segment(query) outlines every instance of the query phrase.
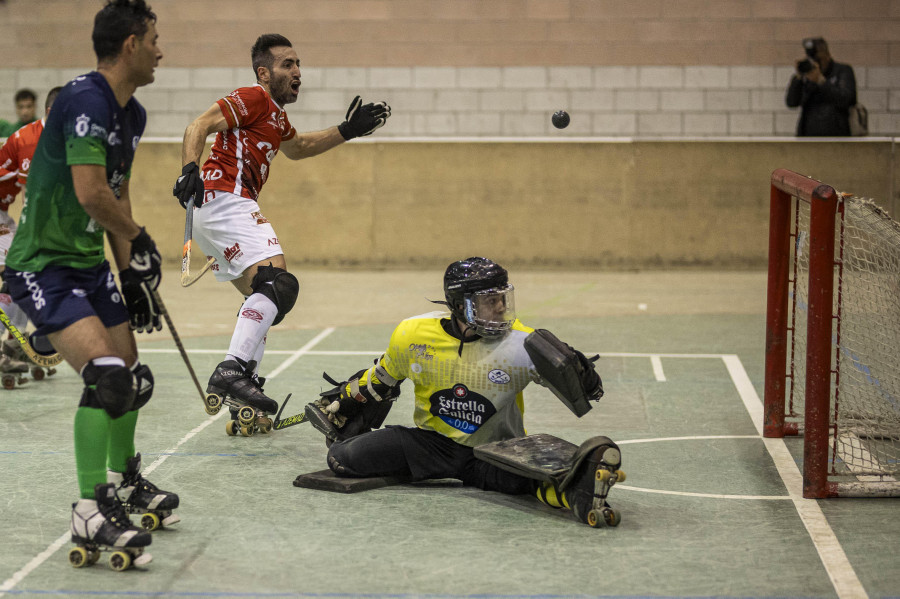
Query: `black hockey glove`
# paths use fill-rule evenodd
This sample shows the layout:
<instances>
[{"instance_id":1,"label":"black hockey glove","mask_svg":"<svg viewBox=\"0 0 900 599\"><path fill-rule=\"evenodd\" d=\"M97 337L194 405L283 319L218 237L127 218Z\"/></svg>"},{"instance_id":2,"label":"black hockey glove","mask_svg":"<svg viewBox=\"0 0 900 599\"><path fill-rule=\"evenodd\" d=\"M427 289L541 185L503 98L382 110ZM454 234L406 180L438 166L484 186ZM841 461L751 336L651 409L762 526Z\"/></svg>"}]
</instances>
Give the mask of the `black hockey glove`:
<instances>
[{"instance_id":1,"label":"black hockey glove","mask_svg":"<svg viewBox=\"0 0 900 599\"><path fill-rule=\"evenodd\" d=\"M356 96L350 105L346 114L346 120L338 126L339 131L346 141L358 137L367 136L384 125L391 114L391 108L384 101L377 103L370 103L363 105L360 96Z\"/></svg>"},{"instance_id":2,"label":"black hockey glove","mask_svg":"<svg viewBox=\"0 0 900 599\"><path fill-rule=\"evenodd\" d=\"M129 268L119 272L122 293L129 313L131 328L136 331L149 333L155 330L161 330L160 310L153 294L148 286L133 269Z\"/></svg>"},{"instance_id":3,"label":"black hockey glove","mask_svg":"<svg viewBox=\"0 0 900 599\"><path fill-rule=\"evenodd\" d=\"M193 161L183 167L181 176L179 176L173 188L173 195L177 197L183 208L186 208L189 201L193 198L195 207L199 208L202 204L204 191L204 185L198 165Z\"/></svg>"},{"instance_id":4,"label":"black hockey glove","mask_svg":"<svg viewBox=\"0 0 900 599\"><path fill-rule=\"evenodd\" d=\"M598 401L604 395L604 391L602 387L602 381L595 369L594 363L599 357L599 355L589 359L581 352L573 349L582 368L581 379L582 385L589 400Z\"/></svg>"},{"instance_id":5,"label":"black hockey glove","mask_svg":"<svg viewBox=\"0 0 900 599\"><path fill-rule=\"evenodd\" d=\"M142 227L138 236L131 240L131 245L129 267L140 280L152 291L158 288L161 278L161 257L154 242L144 228Z\"/></svg>"}]
</instances>

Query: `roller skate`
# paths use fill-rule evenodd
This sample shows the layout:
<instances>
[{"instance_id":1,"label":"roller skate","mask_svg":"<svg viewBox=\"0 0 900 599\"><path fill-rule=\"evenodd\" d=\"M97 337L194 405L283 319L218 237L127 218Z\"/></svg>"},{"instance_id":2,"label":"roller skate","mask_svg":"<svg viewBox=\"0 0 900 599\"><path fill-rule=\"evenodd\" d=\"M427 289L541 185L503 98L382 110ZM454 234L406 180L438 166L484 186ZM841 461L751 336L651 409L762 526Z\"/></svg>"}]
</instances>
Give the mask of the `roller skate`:
<instances>
[{"instance_id":1,"label":"roller skate","mask_svg":"<svg viewBox=\"0 0 900 599\"><path fill-rule=\"evenodd\" d=\"M153 542L150 533L133 526L125 510L117 497L115 484L98 484L95 488L95 499L81 499L73 505L71 524L72 541L77 545L68 552L68 561L74 567L79 568L96 564L102 551L111 551L108 561L109 567L116 571L123 571L135 566L142 566L152 561L152 556L143 550Z\"/></svg>"},{"instance_id":2,"label":"roller skate","mask_svg":"<svg viewBox=\"0 0 900 599\"><path fill-rule=\"evenodd\" d=\"M578 448L572 459L572 467L559 486L567 504L576 518L595 528L604 525L615 527L621 522L621 514L606 503L606 498L611 488L615 483L624 481L626 477L624 471L620 470L621 462L621 453L616 444L607 437L599 436L587 440Z\"/></svg>"},{"instance_id":3,"label":"roller skate","mask_svg":"<svg viewBox=\"0 0 900 599\"><path fill-rule=\"evenodd\" d=\"M236 360L226 360L219 364L209 380L205 400L205 408L208 414L217 414L223 405L228 405L234 417L226 423L226 431L229 436L239 435L248 437L257 432L267 434L272 431L273 421L268 415L278 412L278 404L263 393L259 377L254 374L256 362L252 360L244 365Z\"/></svg>"},{"instance_id":4,"label":"roller skate","mask_svg":"<svg viewBox=\"0 0 900 599\"><path fill-rule=\"evenodd\" d=\"M180 521L180 517L172 513L173 509L177 508L179 504L179 498L177 494L158 489L155 485L141 476L141 458L140 453L127 460L127 468L125 473L107 471L108 481L116 485L116 492L119 500L128 514L141 514L140 523L142 528L148 531L152 531L163 526L169 526Z\"/></svg>"},{"instance_id":5,"label":"roller skate","mask_svg":"<svg viewBox=\"0 0 900 599\"><path fill-rule=\"evenodd\" d=\"M26 363L29 367L32 378L36 381L42 381L45 377L54 375L57 371L52 367L43 367L33 362L25 352L18 341L14 338L9 338L4 340L0 349L3 355L8 356L13 360Z\"/></svg>"},{"instance_id":6,"label":"roller skate","mask_svg":"<svg viewBox=\"0 0 900 599\"><path fill-rule=\"evenodd\" d=\"M5 354L0 354L0 380L4 389L12 389L17 384L21 385L27 382L28 379L23 375L29 372L29 367L27 363L16 360Z\"/></svg>"}]
</instances>

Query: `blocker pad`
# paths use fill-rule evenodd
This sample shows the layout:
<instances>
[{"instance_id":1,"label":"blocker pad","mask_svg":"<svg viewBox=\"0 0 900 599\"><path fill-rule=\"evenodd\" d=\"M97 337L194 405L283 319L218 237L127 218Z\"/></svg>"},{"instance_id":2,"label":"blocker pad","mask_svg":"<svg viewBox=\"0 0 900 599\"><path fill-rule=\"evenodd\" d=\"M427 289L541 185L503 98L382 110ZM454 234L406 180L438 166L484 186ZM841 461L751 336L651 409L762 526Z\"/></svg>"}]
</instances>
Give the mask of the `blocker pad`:
<instances>
[{"instance_id":1,"label":"blocker pad","mask_svg":"<svg viewBox=\"0 0 900 599\"><path fill-rule=\"evenodd\" d=\"M394 485L408 483L412 479L405 477L378 477L362 478L340 477L334 474L330 469L323 470L299 475L292 484L296 487L342 493L353 493L386 487Z\"/></svg>"},{"instance_id":2,"label":"blocker pad","mask_svg":"<svg viewBox=\"0 0 900 599\"><path fill-rule=\"evenodd\" d=\"M574 350L561 341L549 331L544 329L536 329L526 337L524 344L525 349L532 361L543 385L549 388L576 416L581 417L592 409L582 383L584 368Z\"/></svg>"},{"instance_id":3,"label":"blocker pad","mask_svg":"<svg viewBox=\"0 0 900 599\"><path fill-rule=\"evenodd\" d=\"M532 479L554 483L566 475L571 467L573 458L578 448L575 444L548 434L537 434L481 445L474 449L475 457L509 472Z\"/></svg>"}]
</instances>

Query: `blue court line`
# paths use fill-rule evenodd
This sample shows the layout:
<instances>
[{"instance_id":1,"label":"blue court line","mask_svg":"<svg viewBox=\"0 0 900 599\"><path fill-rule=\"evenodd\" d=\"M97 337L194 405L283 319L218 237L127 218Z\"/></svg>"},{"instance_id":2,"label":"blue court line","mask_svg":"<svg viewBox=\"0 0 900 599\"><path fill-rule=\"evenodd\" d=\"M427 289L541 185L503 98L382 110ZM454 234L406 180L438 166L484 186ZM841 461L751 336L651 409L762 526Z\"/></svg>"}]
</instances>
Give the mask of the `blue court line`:
<instances>
[{"instance_id":1,"label":"blue court line","mask_svg":"<svg viewBox=\"0 0 900 599\"><path fill-rule=\"evenodd\" d=\"M183 452L173 453L169 452L165 453L141 453L145 460L149 462L149 458L164 455L175 457L273 457L294 456L301 455L299 452L295 453L285 453L281 452L277 453L193 453ZM75 451L34 451L24 450L22 451L0 451L0 454L17 455L73 455Z\"/></svg>"}]
</instances>

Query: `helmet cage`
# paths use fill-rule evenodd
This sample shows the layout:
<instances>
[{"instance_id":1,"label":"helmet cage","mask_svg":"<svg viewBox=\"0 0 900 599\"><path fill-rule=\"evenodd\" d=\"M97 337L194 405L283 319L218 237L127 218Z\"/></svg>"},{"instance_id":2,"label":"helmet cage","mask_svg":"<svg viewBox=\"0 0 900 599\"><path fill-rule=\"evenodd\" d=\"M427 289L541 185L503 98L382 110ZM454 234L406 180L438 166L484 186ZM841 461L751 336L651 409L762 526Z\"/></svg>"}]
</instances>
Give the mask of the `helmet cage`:
<instances>
[{"instance_id":1,"label":"helmet cage","mask_svg":"<svg viewBox=\"0 0 900 599\"><path fill-rule=\"evenodd\" d=\"M507 333L516 319L514 295L514 287L509 284L503 286L480 290L464 294L461 319L473 327L478 335L485 336L498 336Z\"/></svg>"}]
</instances>

